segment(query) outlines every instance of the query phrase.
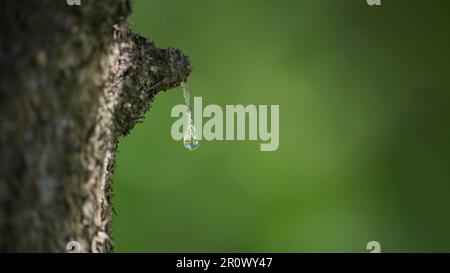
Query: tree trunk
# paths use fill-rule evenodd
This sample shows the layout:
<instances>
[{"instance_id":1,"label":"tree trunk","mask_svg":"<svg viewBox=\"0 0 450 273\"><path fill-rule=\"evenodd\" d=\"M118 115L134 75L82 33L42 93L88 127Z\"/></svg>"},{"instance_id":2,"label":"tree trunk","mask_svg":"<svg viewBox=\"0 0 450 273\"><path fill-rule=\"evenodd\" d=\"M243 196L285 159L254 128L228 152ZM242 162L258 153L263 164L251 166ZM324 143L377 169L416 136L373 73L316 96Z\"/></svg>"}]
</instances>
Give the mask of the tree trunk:
<instances>
[{"instance_id":1,"label":"tree trunk","mask_svg":"<svg viewBox=\"0 0 450 273\"><path fill-rule=\"evenodd\" d=\"M179 85L191 72L189 58L176 49L158 49L147 39L131 32L126 22L127 17L131 11L129 0L111 0L105 1L81 0L81 5L68 5L65 1L43 0L28 1L6 0L1 2L0 13L0 252L64 252L69 241L78 241L82 252L111 252L112 176L115 165L115 154L119 138L129 133L135 124L143 120L143 116L156 93Z\"/></svg>"}]
</instances>

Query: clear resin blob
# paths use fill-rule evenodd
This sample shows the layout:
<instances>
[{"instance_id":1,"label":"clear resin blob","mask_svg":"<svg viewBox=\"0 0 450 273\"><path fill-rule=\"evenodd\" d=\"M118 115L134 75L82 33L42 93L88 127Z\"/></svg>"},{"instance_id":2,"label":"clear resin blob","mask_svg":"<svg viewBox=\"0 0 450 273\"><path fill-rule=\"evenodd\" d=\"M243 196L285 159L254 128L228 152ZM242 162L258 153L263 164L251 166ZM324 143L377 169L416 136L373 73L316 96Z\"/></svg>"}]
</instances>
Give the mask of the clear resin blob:
<instances>
[{"instance_id":1,"label":"clear resin blob","mask_svg":"<svg viewBox=\"0 0 450 273\"><path fill-rule=\"evenodd\" d=\"M194 125L193 123L190 105L190 96L187 84L187 82L182 82L181 85L183 90L183 94L185 102L187 109L187 113L188 123L183 138L183 143L186 148L190 151L192 151L198 148L200 143L199 142L199 138Z\"/></svg>"}]
</instances>

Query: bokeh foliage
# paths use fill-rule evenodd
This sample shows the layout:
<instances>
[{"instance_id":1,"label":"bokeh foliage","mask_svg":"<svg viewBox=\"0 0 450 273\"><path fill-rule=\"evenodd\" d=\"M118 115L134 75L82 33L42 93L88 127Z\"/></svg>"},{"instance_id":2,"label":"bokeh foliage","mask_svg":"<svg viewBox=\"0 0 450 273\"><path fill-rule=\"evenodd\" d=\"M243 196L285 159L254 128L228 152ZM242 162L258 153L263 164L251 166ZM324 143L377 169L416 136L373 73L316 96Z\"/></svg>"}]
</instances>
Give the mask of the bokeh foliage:
<instances>
[{"instance_id":1,"label":"bokeh foliage","mask_svg":"<svg viewBox=\"0 0 450 273\"><path fill-rule=\"evenodd\" d=\"M441 0L421 1L402 0L382 1L382 7L370 7L362 0L246 0L194 0L136 0L131 21L134 30L151 38L160 47L178 47L190 56L194 68L189 80L192 96L203 96L203 104L280 104L280 146L276 152L260 152L258 141L230 141L202 142L198 150L190 153L170 137L170 128L175 119L170 117L171 107L184 101L179 88L158 95L144 122L120 143L117 168L114 181L116 215L113 222L116 251L177 252L206 251L325 252L366 252L366 242L373 240L380 241L383 251L450 251L450 76L450 2Z\"/></svg>"}]
</instances>

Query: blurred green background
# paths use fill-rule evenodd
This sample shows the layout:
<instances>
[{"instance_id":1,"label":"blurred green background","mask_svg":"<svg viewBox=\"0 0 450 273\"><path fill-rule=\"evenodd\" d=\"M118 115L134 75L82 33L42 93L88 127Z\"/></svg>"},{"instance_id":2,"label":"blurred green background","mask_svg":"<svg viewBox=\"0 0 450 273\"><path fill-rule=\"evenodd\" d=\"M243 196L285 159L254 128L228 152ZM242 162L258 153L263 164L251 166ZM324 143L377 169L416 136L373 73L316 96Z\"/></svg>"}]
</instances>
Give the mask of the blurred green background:
<instances>
[{"instance_id":1,"label":"blurred green background","mask_svg":"<svg viewBox=\"0 0 450 273\"><path fill-rule=\"evenodd\" d=\"M450 251L450 51L450 2L441 0L423 1L382 1L382 7L369 7L364 0L298 0L294 1L234 0L221 1L215 0L136 0L130 22L135 31L151 38L160 47L178 47L190 56L194 68L189 80L191 96L203 96L203 104L257 104L280 104L280 146L276 152L260 152L260 141L202 141L198 150L190 152L171 138L170 129L176 119L169 116L172 106L183 103L182 90L177 88L158 95L143 124L138 125L129 136L121 140L114 183L115 192L114 201L116 213L113 223L116 252L366 252L367 241L379 240L383 252Z\"/></svg>"}]
</instances>

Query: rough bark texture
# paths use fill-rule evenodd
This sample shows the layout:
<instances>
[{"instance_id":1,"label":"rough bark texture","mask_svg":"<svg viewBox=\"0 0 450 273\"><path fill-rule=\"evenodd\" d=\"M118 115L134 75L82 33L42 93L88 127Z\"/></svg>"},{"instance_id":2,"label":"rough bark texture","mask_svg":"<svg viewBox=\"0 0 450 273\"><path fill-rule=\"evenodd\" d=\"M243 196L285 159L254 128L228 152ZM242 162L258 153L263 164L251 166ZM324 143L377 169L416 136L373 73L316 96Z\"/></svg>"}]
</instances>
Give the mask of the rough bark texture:
<instances>
[{"instance_id":1,"label":"rough bark texture","mask_svg":"<svg viewBox=\"0 0 450 273\"><path fill-rule=\"evenodd\" d=\"M110 237L112 176L118 139L122 136L128 134L136 123L141 121L156 93L178 85L190 74L189 58L176 49L158 49L152 42L130 31L125 19L131 11L129 0L110 0L106 1L82 0L80 6L70 6L64 1L44 0L28 1L2 0L0 10L0 251L64 252L68 241L75 240L80 242L82 252L104 252L112 250L112 242Z\"/></svg>"}]
</instances>

